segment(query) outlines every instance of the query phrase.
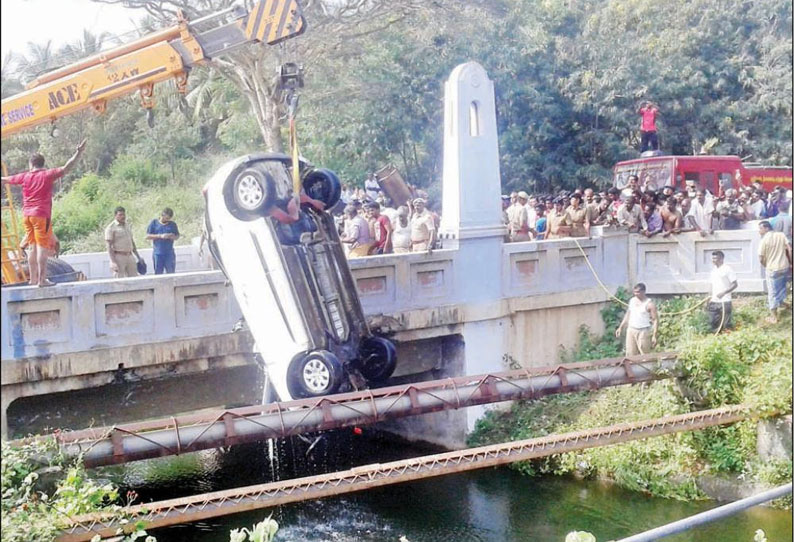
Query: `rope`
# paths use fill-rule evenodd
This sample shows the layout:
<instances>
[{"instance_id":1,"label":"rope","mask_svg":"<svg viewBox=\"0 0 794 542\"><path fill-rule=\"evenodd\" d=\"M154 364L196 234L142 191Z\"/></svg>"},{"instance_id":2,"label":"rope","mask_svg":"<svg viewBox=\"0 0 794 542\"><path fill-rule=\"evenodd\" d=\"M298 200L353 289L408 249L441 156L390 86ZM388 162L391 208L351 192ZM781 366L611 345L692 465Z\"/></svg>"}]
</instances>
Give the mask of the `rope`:
<instances>
[{"instance_id":1,"label":"rope","mask_svg":"<svg viewBox=\"0 0 794 542\"><path fill-rule=\"evenodd\" d=\"M612 301L616 302L624 307L628 308L628 304L611 293L611 292L602 281L590 261L586 253L580 244L577 238L571 238L574 242L584 258L586 264L599 285ZM710 299L710 295L700 300L697 304L687 309L681 311L666 313L659 312L659 319L663 316L668 317L685 315L697 309ZM725 321L725 306L722 302L722 316L720 324L715 334L720 333Z\"/></svg>"},{"instance_id":2,"label":"rope","mask_svg":"<svg viewBox=\"0 0 794 542\"><path fill-rule=\"evenodd\" d=\"M301 185L299 163L299 155L297 134L297 130L294 111L290 115L289 125L290 137L290 143L292 158L293 194L299 209L300 205L300 197Z\"/></svg>"}]
</instances>

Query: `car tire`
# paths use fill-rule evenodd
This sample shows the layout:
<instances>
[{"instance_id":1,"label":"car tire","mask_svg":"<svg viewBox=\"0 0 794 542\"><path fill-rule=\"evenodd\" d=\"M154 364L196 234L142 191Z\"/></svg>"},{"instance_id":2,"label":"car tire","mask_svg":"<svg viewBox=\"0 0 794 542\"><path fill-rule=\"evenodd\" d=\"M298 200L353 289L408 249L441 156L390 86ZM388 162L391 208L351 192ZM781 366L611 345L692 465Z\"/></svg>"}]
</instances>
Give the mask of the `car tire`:
<instances>
[{"instance_id":1,"label":"car tire","mask_svg":"<svg viewBox=\"0 0 794 542\"><path fill-rule=\"evenodd\" d=\"M48 258L46 263L47 271L47 278L53 282L57 283L77 281L77 274L73 267L66 261L56 258Z\"/></svg>"},{"instance_id":2,"label":"car tire","mask_svg":"<svg viewBox=\"0 0 794 542\"><path fill-rule=\"evenodd\" d=\"M359 370L366 380L369 382L377 384L384 382L391 376L395 369L397 360L396 349L392 342L382 337L368 337L362 340L359 348L360 360L360 365Z\"/></svg>"},{"instance_id":3,"label":"car tire","mask_svg":"<svg viewBox=\"0 0 794 542\"><path fill-rule=\"evenodd\" d=\"M288 371L288 388L292 396L297 399L323 396L335 393L343 382L345 372L336 355L328 351L320 350L297 356L290 364Z\"/></svg>"},{"instance_id":4,"label":"car tire","mask_svg":"<svg viewBox=\"0 0 794 542\"><path fill-rule=\"evenodd\" d=\"M275 183L269 174L255 167L249 167L227 180L224 186L224 198L229 212L238 219L245 221L250 221L262 217L272 204L275 197Z\"/></svg>"},{"instance_id":5,"label":"car tire","mask_svg":"<svg viewBox=\"0 0 794 542\"><path fill-rule=\"evenodd\" d=\"M341 183L337 175L330 170L321 168L310 171L305 177L303 181L303 187L306 194L312 198L321 201L325 205L325 209L329 210L339 202L341 197Z\"/></svg>"}]
</instances>

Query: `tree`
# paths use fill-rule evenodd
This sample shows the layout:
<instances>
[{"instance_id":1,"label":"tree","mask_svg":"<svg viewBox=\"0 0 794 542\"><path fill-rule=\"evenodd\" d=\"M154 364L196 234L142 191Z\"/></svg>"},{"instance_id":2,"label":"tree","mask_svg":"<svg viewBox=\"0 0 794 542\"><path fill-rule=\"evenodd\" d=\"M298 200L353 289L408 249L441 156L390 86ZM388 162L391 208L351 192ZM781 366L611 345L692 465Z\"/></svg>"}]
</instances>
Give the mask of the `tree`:
<instances>
[{"instance_id":1,"label":"tree","mask_svg":"<svg viewBox=\"0 0 794 542\"><path fill-rule=\"evenodd\" d=\"M382 31L421 8L425 3L420 0L403 0L399 2L388 0L312 0L303 2L304 15L309 22L307 31L298 39L293 39L274 47L249 46L222 58L215 58L209 63L230 81L249 103L267 148L272 151L283 151L282 129L285 111L275 80L276 68L288 60L297 61L310 69L334 52L354 45L359 39L376 32ZM162 23L174 23L179 10L192 19L220 11L232 4L231 0L204 0L197 5L186 0L93 0L100 3L119 4L131 8L144 10Z\"/></svg>"}]
</instances>

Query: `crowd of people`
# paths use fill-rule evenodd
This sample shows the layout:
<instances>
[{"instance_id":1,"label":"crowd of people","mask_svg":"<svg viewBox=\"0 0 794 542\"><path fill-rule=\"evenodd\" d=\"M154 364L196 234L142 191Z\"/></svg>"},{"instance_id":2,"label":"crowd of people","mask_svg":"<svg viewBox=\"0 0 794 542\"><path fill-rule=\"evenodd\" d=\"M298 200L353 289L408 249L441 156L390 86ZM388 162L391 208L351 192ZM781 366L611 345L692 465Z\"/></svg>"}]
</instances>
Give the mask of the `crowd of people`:
<instances>
[{"instance_id":1,"label":"crowd of people","mask_svg":"<svg viewBox=\"0 0 794 542\"><path fill-rule=\"evenodd\" d=\"M687 231L696 231L705 236L716 230L740 229L743 223L753 220L769 220L774 230L784 232L791 242L791 196L782 185L767 193L759 183L737 189L728 189L722 194L714 195L707 189L697 186L696 182L687 180L684 188L664 187L659 191L640 188L638 176L632 174L623 190L613 187L599 193L590 188L562 191L554 195L531 195L523 190L502 196L503 220L508 229L507 240L511 242L554 239L569 237L590 237L592 226L603 226L651 237L658 235L665 237Z\"/></svg>"},{"instance_id":2,"label":"crowd of people","mask_svg":"<svg viewBox=\"0 0 794 542\"><path fill-rule=\"evenodd\" d=\"M395 206L389 198L383 193L374 177L370 176L365 183L365 189L343 186L341 199L344 211L337 219L339 234L347 255L351 258L382 254L418 252L430 253L435 246L441 217L428 205L427 194L421 190L411 189L415 197L407 200L404 205Z\"/></svg>"}]
</instances>

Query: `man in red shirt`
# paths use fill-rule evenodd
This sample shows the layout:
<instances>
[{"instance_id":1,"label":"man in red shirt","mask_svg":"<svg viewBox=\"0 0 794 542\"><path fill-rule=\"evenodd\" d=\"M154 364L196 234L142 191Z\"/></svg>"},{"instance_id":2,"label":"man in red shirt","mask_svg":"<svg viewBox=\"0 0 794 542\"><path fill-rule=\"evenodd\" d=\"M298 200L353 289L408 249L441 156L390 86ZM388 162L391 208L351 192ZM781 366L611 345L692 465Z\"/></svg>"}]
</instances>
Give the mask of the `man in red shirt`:
<instances>
[{"instance_id":1,"label":"man in red shirt","mask_svg":"<svg viewBox=\"0 0 794 542\"><path fill-rule=\"evenodd\" d=\"M76 162L85 147L85 138L78 146L73 156L60 168L44 169L45 159L40 153L34 153L30 159L30 171L2 178L2 182L14 185L22 185L23 207L23 222L26 234L21 246L30 248L28 258L30 285L49 286L54 284L46 278L46 264L50 253L55 251L57 242L52 230L51 216L52 202L52 193L54 182L70 170Z\"/></svg>"},{"instance_id":2,"label":"man in red shirt","mask_svg":"<svg viewBox=\"0 0 794 542\"><path fill-rule=\"evenodd\" d=\"M372 252L374 254L384 254L391 253L392 249L391 237L393 229L389 218L380 213L380 205L376 202L370 202L367 206L369 214L369 221L374 234L375 243Z\"/></svg>"},{"instance_id":3,"label":"man in red shirt","mask_svg":"<svg viewBox=\"0 0 794 542\"><path fill-rule=\"evenodd\" d=\"M642 103L638 113L642 117L641 126L641 147L640 152L644 152L649 149L654 150L658 150L658 143L657 130L655 121L659 111L658 107L651 102L646 101Z\"/></svg>"}]
</instances>

